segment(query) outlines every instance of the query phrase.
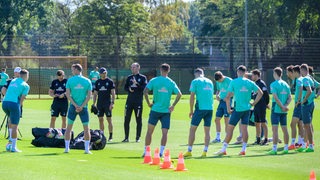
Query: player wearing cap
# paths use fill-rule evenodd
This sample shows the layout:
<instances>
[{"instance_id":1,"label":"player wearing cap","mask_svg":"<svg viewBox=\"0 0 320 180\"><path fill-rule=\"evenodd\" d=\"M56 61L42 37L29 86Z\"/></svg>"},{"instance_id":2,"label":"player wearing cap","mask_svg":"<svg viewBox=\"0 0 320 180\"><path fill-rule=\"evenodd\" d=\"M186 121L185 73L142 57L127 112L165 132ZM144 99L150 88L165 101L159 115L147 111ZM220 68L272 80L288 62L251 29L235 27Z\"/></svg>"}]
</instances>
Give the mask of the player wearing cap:
<instances>
[{"instance_id":1,"label":"player wearing cap","mask_svg":"<svg viewBox=\"0 0 320 180\"><path fill-rule=\"evenodd\" d=\"M18 127L20 119L20 112L21 114L20 108L29 92L30 88L28 84L26 82L28 81L29 77L29 72L26 70L21 70L20 73L21 77L20 77L13 79L8 87L7 92L5 96L3 101L2 108L6 115L10 117L12 132L11 138L8 142L12 141L12 147L11 152L22 152L16 147L17 137Z\"/></svg>"},{"instance_id":2,"label":"player wearing cap","mask_svg":"<svg viewBox=\"0 0 320 180\"><path fill-rule=\"evenodd\" d=\"M4 96L5 96L8 88L11 82L14 78L18 78L20 77L20 73L21 69L20 67L16 67L14 70L14 74L13 78L7 80L5 85L2 87L1 92L3 95ZM10 118L10 116L8 120L8 124L9 138L8 136L9 140L11 140L12 130ZM20 115L20 119L22 116L22 112L23 112L22 108L22 104L20 110L21 111Z\"/></svg>"},{"instance_id":3,"label":"player wearing cap","mask_svg":"<svg viewBox=\"0 0 320 180\"><path fill-rule=\"evenodd\" d=\"M62 118L62 128L66 128L66 118L68 107L68 102L67 98L65 94L66 90L66 87L67 79L64 78L64 74L65 75L63 70L58 70L56 74L57 75L57 79L53 80L49 89L49 92L48 92L51 97L53 97L53 102L51 106L51 117L50 128L55 128L55 123L56 119L59 115L60 114Z\"/></svg>"},{"instance_id":4,"label":"player wearing cap","mask_svg":"<svg viewBox=\"0 0 320 180\"><path fill-rule=\"evenodd\" d=\"M95 86L93 98L93 105L97 107L98 111L97 115L99 119L99 126L101 131L104 132L104 116L105 114L108 122L108 124L109 136L108 141L112 141L113 137L113 133L112 114L112 110L114 106L115 94L115 85L113 81L107 75L107 70L103 67L99 69L100 78L95 82Z\"/></svg>"},{"instance_id":5,"label":"player wearing cap","mask_svg":"<svg viewBox=\"0 0 320 180\"><path fill-rule=\"evenodd\" d=\"M124 123L125 139L121 142L129 142L129 137L130 123L132 112L133 111L134 111L136 119L136 142L140 142L141 132L142 126L142 122L143 100L143 91L146 86L147 82L147 77L139 73L140 67L141 66L137 63L132 63L131 68L132 74L128 76L124 88L128 93L128 94L125 107L125 119Z\"/></svg>"}]
</instances>

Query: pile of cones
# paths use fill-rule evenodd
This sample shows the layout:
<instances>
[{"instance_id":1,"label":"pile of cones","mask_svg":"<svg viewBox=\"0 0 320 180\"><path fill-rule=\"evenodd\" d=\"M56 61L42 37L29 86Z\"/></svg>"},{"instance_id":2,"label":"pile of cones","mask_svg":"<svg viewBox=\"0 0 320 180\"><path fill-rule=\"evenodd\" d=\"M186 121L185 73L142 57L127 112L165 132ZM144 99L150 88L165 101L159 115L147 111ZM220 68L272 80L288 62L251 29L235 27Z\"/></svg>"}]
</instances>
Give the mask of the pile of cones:
<instances>
[{"instance_id":1,"label":"pile of cones","mask_svg":"<svg viewBox=\"0 0 320 180\"><path fill-rule=\"evenodd\" d=\"M151 156L151 151L150 146L147 146L146 148L146 152L144 158L143 164L158 165L160 166L160 169L173 169L176 171L184 171L188 170L185 167L184 158L182 152L179 155L177 166L175 169L171 160L170 153L171 152L167 149L164 154L163 162L161 163L159 152L159 149L157 148L155 149L153 159Z\"/></svg>"}]
</instances>

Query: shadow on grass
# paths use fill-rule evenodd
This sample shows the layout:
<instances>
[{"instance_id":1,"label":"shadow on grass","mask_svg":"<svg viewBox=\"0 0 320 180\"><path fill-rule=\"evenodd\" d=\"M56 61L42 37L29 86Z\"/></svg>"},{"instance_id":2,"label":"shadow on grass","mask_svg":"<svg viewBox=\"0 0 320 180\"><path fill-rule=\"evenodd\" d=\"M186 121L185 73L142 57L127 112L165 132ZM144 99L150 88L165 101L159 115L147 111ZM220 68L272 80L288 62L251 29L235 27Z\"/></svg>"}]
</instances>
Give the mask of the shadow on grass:
<instances>
[{"instance_id":1,"label":"shadow on grass","mask_svg":"<svg viewBox=\"0 0 320 180\"><path fill-rule=\"evenodd\" d=\"M24 155L27 156L55 156L63 154L64 153L46 153L44 154L36 154Z\"/></svg>"},{"instance_id":2,"label":"shadow on grass","mask_svg":"<svg viewBox=\"0 0 320 180\"><path fill-rule=\"evenodd\" d=\"M132 156L128 157L120 156L114 156L116 157L112 157L110 158L119 159L141 159L143 162L143 158L140 156Z\"/></svg>"}]
</instances>

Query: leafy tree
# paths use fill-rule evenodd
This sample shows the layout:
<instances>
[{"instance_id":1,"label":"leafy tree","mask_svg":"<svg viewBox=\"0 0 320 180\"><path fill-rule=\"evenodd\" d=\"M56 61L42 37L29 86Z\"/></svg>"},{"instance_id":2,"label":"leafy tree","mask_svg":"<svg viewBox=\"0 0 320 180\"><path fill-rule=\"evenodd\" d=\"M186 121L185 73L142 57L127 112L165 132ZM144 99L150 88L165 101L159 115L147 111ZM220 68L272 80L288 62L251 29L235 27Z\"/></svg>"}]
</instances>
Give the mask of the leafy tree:
<instances>
[{"instance_id":1,"label":"leafy tree","mask_svg":"<svg viewBox=\"0 0 320 180\"><path fill-rule=\"evenodd\" d=\"M39 0L35 1L31 0L1 0L0 3L0 55L11 55L14 35L18 34L22 34L28 30L33 26L45 25L48 23L46 19L47 17L47 7L50 7L52 4L50 0Z\"/></svg>"},{"instance_id":2,"label":"leafy tree","mask_svg":"<svg viewBox=\"0 0 320 180\"><path fill-rule=\"evenodd\" d=\"M76 16L74 20L74 27L80 27L73 30L80 35L85 35L94 38L104 36L108 40L100 43L100 48L93 48L94 44L90 43L90 40L86 43L88 52L90 53L114 55L113 61L108 61L112 67L117 67L120 65L116 63L123 63L120 58L122 54L121 50L125 41L127 46L132 44L140 36L145 36L151 29L149 19L149 15L142 4L133 0L120 0L116 1L112 0L99 0L95 1L87 1L86 3L76 10Z\"/></svg>"}]
</instances>

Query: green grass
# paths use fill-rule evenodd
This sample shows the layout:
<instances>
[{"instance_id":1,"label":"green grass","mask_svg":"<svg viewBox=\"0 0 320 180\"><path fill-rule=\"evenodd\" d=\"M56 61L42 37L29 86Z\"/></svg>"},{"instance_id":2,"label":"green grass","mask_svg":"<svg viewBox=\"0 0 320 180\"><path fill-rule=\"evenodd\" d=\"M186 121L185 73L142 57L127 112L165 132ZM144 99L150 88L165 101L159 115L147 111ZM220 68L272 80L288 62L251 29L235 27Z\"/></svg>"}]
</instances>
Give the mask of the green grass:
<instances>
[{"instance_id":1,"label":"green grass","mask_svg":"<svg viewBox=\"0 0 320 180\"><path fill-rule=\"evenodd\" d=\"M228 156L222 157L218 157L212 154L220 149L222 144L210 144L208 158L202 159L198 158L201 154L203 147L203 123L199 126L193 151L193 158L184 160L188 172L175 172L172 170L160 170L158 166L153 166L141 164L143 160L141 157L144 147L144 139L146 131L149 109L146 105L144 106L143 121L142 142L138 143L134 143L135 133L135 121L132 117L130 133L130 143L121 143L124 137L123 122L125 96L120 96L115 105L113 113L114 131L114 141L108 144L104 150L98 151L93 151L93 155L85 155L83 150L71 150L69 154L64 154L62 148L38 148L31 145L32 135L30 130L34 127L48 127L50 122L50 100L29 100L25 101L23 118L20 125L20 130L23 136L21 141L18 141L18 147L24 152L20 153L11 153L5 152L5 145L7 141L4 137L4 127L1 131L0 136L0 146L3 150L0 151L0 179L121 179L125 178L132 179L291 179L308 179L311 170L315 170L316 174L320 175L320 164L319 159L320 155L319 146L320 142L319 107L315 105L314 122L316 152L312 153L296 153L292 151L287 155L268 156L264 154L271 149L271 145L267 146L248 146L246 157L240 157L237 155L241 147L238 145L230 145L228 148ZM170 149L172 160L173 158L176 164L179 152L185 152L187 148L187 144L190 121L188 117L189 109L188 100L188 96L184 96L182 100L177 105L172 115L171 126L168 137L167 149ZM152 154L156 147L159 147L161 134L159 123L154 133L151 146ZM90 125L92 129L98 129L98 118L90 113ZM76 135L82 131L82 127L79 118L76 119L74 130ZM249 143L254 143L255 129L249 126ZM213 139L215 133L215 127L213 122L211 133ZM60 126L61 122L59 117L55 125ZM288 121L290 124L292 113L290 110ZM238 136L238 129L233 135ZM0 111L1 118L5 114ZM278 146L283 148L283 143ZM280 131L280 138L282 139L282 134ZM268 111L268 118L270 115L270 111ZM318 99L315 103L319 104ZM232 141L234 143L235 136Z\"/></svg>"}]
</instances>

